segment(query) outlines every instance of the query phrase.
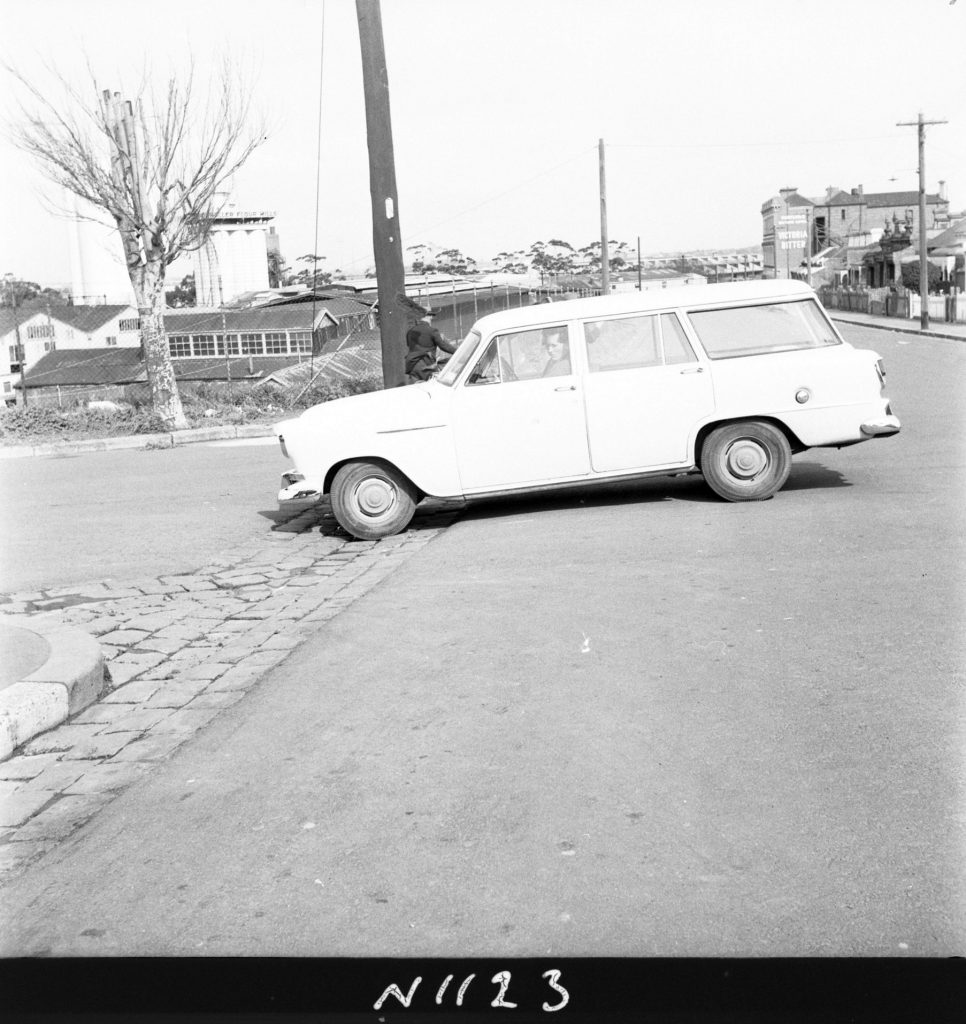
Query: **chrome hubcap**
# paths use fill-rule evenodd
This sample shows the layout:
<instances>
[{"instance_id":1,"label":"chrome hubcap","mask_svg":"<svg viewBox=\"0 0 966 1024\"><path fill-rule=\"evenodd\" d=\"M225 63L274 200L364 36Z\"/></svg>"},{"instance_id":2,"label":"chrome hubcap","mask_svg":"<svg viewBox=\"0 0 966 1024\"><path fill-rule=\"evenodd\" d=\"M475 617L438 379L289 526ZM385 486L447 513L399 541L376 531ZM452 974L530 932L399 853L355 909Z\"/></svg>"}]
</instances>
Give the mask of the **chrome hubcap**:
<instances>
[{"instance_id":1,"label":"chrome hubcap","mask_svg":"<svg viewBox=\"0 0 966 1024\"><path fill-rule=\"evenodd\" d=\"M755 478L767 468L769 461L767 451L759 444L749 439L738 439L727 451L727 468L732 476L747 480Z\"/></svg>"},{"instance_id":2,"label":"chrome hubcap","mask_svg":"<svg viewBox=\"0 0 966 1024\"><path fill-rule=\"evenodd\" d=\"M368 478L360 483L356 491L356 502L361 514L371 517L376 517L384 515L392 508L395 501L395 490L388 481L380 478Z\"/></svg>"}]
</instances>

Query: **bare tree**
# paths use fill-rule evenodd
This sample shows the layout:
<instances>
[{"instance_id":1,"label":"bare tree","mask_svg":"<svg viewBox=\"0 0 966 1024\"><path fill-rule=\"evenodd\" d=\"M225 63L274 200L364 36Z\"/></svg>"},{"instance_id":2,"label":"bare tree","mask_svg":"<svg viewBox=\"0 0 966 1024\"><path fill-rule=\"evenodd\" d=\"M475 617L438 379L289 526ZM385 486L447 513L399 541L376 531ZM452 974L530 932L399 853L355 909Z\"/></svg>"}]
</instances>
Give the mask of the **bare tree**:
<instances>
[{"instance_id":1,"label":"bare tree","mask_svg":"<svg viewBox=\"0 0 966 1024\"><path fill-rule=\"evenodd\" d=\"M178 257L204 244L223 198L222 189L265 137L262 123L251 125L249 96L226 62L203 97L196 88L193 67L182 80L171 77L159 94L143 83L133 102L107 90L99 90L94 75L90 75L91 95L85 97L58 74L64 96L53 97L14 68L6 67L26 91L19 118L9 132L20 149L32 157L49 180L72 193L100 212L87 218L99 222L106 213L117 226L140 317L142 349L153 407L170 430L187 426L163 329L165 269Z\"/></svg>"}]
</instances>

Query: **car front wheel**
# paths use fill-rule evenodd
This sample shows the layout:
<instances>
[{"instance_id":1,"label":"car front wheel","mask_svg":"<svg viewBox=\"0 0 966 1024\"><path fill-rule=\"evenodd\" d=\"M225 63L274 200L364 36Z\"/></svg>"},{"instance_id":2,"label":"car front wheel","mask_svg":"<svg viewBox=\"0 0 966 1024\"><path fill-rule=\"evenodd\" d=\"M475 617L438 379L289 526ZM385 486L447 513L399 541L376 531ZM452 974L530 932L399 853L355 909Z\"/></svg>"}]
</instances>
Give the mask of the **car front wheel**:
<instances>
[{"instance_id":1,"label":"car front wheel","mask_svg":"<svg viewBox=\"0 0 966 1024\"><path fill-rule=\"evenodd\" d=\"M783 432L767 422L748 421L725 425L714 430L705 441L701 454L700 467L707 483L716 494L728 501L748 501L763 500L775 494L786 482L791 468L791 448Z\"/></svg>"},{"instance_id":2,"label":"car front wheel","mask_svg":"<svg viewBox=\"0 0 966 1024\"><path fill-rule=\"evenodd\" d=\"M356 461L347 464L339 469L333 480L330 495L333 513L342 527L353 536L360 539L377 539L397 534L406 528L413 516L418 499L417 491L408 479L389 465L374 462Z\"/></svg>"}]
</instances>

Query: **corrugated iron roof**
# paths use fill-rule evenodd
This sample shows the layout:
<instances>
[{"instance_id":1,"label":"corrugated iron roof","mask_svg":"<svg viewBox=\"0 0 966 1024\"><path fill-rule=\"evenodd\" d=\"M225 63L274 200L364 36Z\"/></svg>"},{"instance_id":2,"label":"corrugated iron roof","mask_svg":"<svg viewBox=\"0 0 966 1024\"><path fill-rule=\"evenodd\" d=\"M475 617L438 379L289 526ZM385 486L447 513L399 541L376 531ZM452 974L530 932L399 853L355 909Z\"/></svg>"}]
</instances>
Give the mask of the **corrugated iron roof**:
<instances>
[{"instance_id":1,"label":"corrugated iron roof","mask_svg":"<svg viewBox=\"0 0 966 1024\"><path fill-rule=\"evenodd\" d=\"M311 305L314 301L317 309L326 309L335 317L355 316L370 313L372 308L372 302L365 302L347 295L329 296L317 295L313 297L311 291L295 296L282 296L266 303L256 308L265 309L275 309L288 306Z\"/></svg>"},{"instance_id":2,"label":"corrugated iron roof","mask_svg":"<svg viewBox=\"0 0 966 1024\"><path fill-rule=\"evenodd\" d=\"M931 251L934 248L950 247L962 252L963 239L966 234L966 218L955 221L946 229L929 241L928 247Z\"/></svg>"},{"instance_id":3,"label":"corrugated iron roof","mask_svg":"<svg viewBox=\"0 0 966 1024\"><path fill-rule=\"evenodd\" d=\"M38 308L26 309L19 307L15 310L9 307L0 307L0 336L8 334L14 334L18 325L22 328L29 322L35 322L36 318L41 318L41 322L46 322L46 311Z\"/></svg>"},{"instance_id":4,"label":"corrugated iron roof","mask_svg":"<svg viewBox=\"0 0 966 1024\"><path fill-rule=\"evenodd\" d=\"M310 330L313 322L311 306L296 305L279 307L256 307L238 310L204 310L166 311L164 318L165 331L168 335L189 334L218 334L224 330L232 333L295 330ZM324 307L316 307L315 325L325 321L337 324L337 318L328 313Z\"/></svg>"},{"instance_id":5,"label":"corrugated iron roof","mask_svg":"<svg viewBox=\"0 0 966 1024\"><path fill-rule=\"evenodd\" d=\"M139 347L123 348L68 350L56 350L46 354L25 373L25 381L28 388L62 386L121 385L144 382L146 375ZM299 361L298 355L234 357L229 360L231 379L236 380L259 378ZM173 359L172 363L176 378L180 380L227 380L229 371L224 357ZM309 357L302 355L303 362Z\"/></svg>"},{"instance_id":6,"label":"corrugated iron roof","mask_svg":"<svg viewBox=\"0 0 966 1024\"><path fill-rule=\"evenodd\" d=\"M51 317L80 331L89 333L98 329L114 319L126 313L136 316L137 312L136 308L130 305L71 305L51 306L50 311Z\"/></svg>"},{"instance_id":7,"label":"corrugated iron roof","mask_svg":"<svg viewBox=\"0 0 966 1024\"><path fill-rule=\"evenodd\" d=\"M138 346L111 348L55 350L47 353L25 373L25 382L27 387L124 384L146 380L143 364Z\"/></svg>"}]
</instances>

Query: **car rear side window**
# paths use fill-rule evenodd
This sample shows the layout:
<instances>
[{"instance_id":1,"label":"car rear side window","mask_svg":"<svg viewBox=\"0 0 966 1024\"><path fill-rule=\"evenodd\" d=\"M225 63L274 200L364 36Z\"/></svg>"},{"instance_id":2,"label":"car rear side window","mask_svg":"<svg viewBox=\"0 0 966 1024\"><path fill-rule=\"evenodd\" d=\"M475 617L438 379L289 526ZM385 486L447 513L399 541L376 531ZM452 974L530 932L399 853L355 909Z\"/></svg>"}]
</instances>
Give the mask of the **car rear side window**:
<instances>
[{"instance_id":1,"label":"car rear side window","mask_svg":"<svg viewBox=\"0 0 966 1024\"><path fill-rule=\"evenodd\" d=\"M605 320L585 323L584 329L589 370L593 373L658 366L662 364L657 315L649 315L626 318Z\"/></svg>"},{"instance_id":2,"label":"car rear side window","mask_svg":"<svg viewBox=\"0 0 966 1024\"><path fill-rule=\"evenodd\" d=\"M815 301L807 300L711 310L689 311L688 316L703 347L711 359L718 359L822 347L841 344Z\"/></svg>"},{"instance_id":3,"label":"car rear side window","mask_svg":"<svg viewBox=\"0 0 966 1024\"><path fill-rule=\"evenodd\" d=\"M588 366L592 373L655 367L696 361L696 357L676 316L671 313L587 322L584 329L587 350Z\"/></svg>"}]
</instances>

